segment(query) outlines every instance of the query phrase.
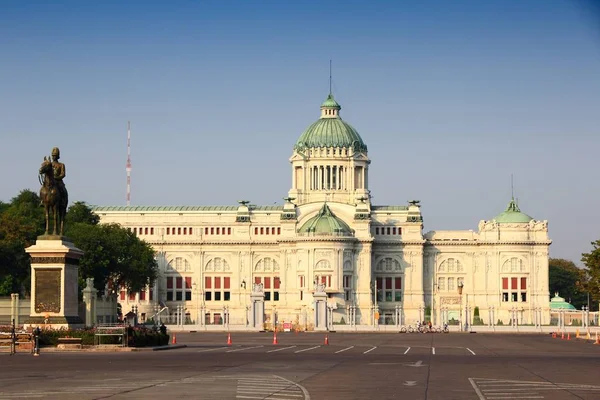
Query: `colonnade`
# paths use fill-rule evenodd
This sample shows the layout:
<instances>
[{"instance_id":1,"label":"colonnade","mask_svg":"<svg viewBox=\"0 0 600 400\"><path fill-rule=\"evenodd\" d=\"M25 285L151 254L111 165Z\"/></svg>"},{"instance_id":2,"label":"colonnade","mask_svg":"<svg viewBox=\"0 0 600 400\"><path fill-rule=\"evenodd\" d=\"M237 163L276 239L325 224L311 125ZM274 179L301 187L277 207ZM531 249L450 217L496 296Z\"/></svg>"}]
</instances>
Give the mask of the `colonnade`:
<instances>
[{"instance_id":1,"label":"colonnade","mask_svg":"<svg viewBox=\"0 0 600 400\"><path fill-rule=\"evenodd\" d=\"M319 165L309 167L309 174L310 190L348 190L351 185L351 179L354 179L349 168L344 166L336 165ZM361 171L357 184L355 189L360 189L365 187L365 175L363 167L358 167Z\"/></svg>"}]
</instances>

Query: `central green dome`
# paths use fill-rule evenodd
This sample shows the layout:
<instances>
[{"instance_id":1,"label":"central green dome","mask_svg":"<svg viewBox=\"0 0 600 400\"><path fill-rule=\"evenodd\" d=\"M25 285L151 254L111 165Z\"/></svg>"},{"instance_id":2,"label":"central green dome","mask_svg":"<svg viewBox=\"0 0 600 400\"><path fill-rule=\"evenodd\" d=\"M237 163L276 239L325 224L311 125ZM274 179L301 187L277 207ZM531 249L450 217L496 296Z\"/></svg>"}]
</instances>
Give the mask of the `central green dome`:
<instances>
[{"instance_id":1,"label":"central green dome","mask_svg":"<svg viewBox=\"0 0 600 400\"><path fill-rule=\"evenodd\" d=\"M306 130L300 137L295 144L294 149L299 150L304 150L310 148L330 147L347 148L352 148L356 152L367 152L367 147L357 131L349 124L342 120L338 113L341 108L330 93L321 106L322 113L321 118L311 125Z\"/></svg>"},{"instance_id":2,"label":"central green dome","mask_svg":"<svg viewBox=\"0 0 600 400\"><path fill-rule=\"evenodd\" d=\"M306 221L298 231L299 235L314 236L353 236L354 231L341 219L337 217L333 214L325 202L323 206L316 216L313 217Z\"/></svg>"},{"instance_id":3,"label":"central green dome","mask_svg":"<svg viewBox=\"0 0 600 400\"><path fill-rule=\"evenodd\" d=\"M529 223L534 218L524 213L523 214L513 198L509 204L506 210L502 213L496 216L494 219L497 223Z\"/></svg>"}]
</instances>

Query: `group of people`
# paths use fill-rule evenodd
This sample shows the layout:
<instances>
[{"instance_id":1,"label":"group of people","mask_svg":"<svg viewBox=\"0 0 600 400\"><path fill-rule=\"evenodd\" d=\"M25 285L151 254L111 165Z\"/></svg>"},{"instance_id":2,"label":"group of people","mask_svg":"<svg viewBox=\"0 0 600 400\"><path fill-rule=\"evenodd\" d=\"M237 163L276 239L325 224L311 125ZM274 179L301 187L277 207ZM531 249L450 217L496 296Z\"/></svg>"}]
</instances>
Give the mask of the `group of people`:
<instances>
[{"instance_id":1,"label":"group of people","mask_svg":"<svg viewBox=\"0 0 600 400\"><path fill-rule=\"evenodd\" d=\"M431 320L430 320L426 322L417 321L417 331L421 331L423 329L427 331L428 332L434 332ZM446 332L448 331L448 323L444 324L443 331Z\"/></svg>"}]
</instances>

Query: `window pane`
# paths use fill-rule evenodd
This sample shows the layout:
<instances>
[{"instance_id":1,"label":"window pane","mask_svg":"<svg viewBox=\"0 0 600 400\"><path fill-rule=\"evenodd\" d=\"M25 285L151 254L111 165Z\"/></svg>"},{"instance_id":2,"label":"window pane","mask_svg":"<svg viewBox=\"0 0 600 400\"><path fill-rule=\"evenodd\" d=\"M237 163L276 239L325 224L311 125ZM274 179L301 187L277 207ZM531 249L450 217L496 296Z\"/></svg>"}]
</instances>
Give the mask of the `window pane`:
<instances>
[{"instance_id":1,"label":"window pane","mask_svg":"<svg viewBox=\"0 0 600 400\"><path fill-rule=\"evenodd\" d=\"M518 289L518 278L514 277L512 278L511 279L511 289L515 290Z\"/></svg>"},{"instance_id":2,"label":"window pane","mask_svg":"<svg viewBox=\"0 0 600 400\"><path fill-rule=\"evenodd\" d=\"M449 291L453 291L456 290L455 287L455 279L453 277L449 277L451 278L448 278L448 289Z\"/></svg>"},{"instance_id":3,"label":"window pane","mask_svg":"<svg viewBox=\"0 0 600 400\"><path fill-rule=\"evenodd\" d=\"M183 285L183 279L180 277L176 277L176 287L177 289L181 289Z\"/></svg>"},{"instance_id":4,"label":"window pane","mask_svg":"<svg viewBox=\"0 0 600 400\"><path fill-rule=\"evenodd\" d=\"M223 288L226 289L230 289L230 277L224 277L223 280Z\"/></svg>"},{"instance_id":5,"label":"window pane","mask_svg":"<svg viewBox=\"0 0 600 400\"><path fill-rule=\"evenodd\" d=\"M270 289L271 285L271 278L269 277L265 277L264 280L264 288L266 289Z\"/></svg>"},{"instance_id":6,"label":"window pane","mask_svg":"<svg viewBox=\"0 0 600 400\"><path fill-rule=\"evenodd\" d=\"M221 287L221 277L214 277L214 288L216 289L220 289Z\"/></svg>"},{"instance_id":7,"label":"window pane","mask_svg":"<svg viewBox=\"0 0 600 400\"><path fill-rule=\"evenodd\" d=\"M383 302L383 291L379 290L377 293L377 299L379 302Z\"/></svg>"},{"instance_id":8,"label":"window pane","mask_svg":"<svg viewBox=\"0 0 600 400\"><path fill-rule=\"evenodd\" d=\"M385 289L392 289L392 279L391 277L387 277L385 280Z\"/></svg>"},{"instance_id":9,"label":"window pane","mask_svg":"<svg viewBox=\"0 0 600 400\"><path fill-rule=\"evenodd\" d=\"M400 277L396 277L395 280L395 288L396 290L400 290L402 285L401 284L402 278Z\"/></svg>"},{"instance_id":10,"label":"window pane","mask_svg":"<svg viewBox=\"0 0 600 400\"><path fill-rule=\"evenodd\" d=\"M396 291L395 294L395 301L399 302L402 301L402 293L400 291Z\"/></svg>"},{"instance_id":11,"label":"window pane","mask_svg":"<svg viewBox=\"0 0 600 400\"><path fill-rule=\"evenodd\" d=\"M508 278L502 278L502 288L503 290L507 290L508 288Z\"/></svg>"},{"instance_id":12,"label":"window pane","mask_svg":"<svg viewBox=\"0 0 600 400\"><path fill-rule=\"evenodd\" d=\"M260 284L261 282L261 277L255 277L254 280L255 284Z\"/></svg>"},{"instance_id":13,"label":"window pane","mask_svg":"<svg viewBox=\"0 0 600 400\"><path fill-rule=\"evenodd\" d=\"M181 291L177 291L176 294L176 300L178 301L182 301L183 299L183 292Z\"/></svg>"},{"instance_id":14,"label":"window pane","mask_svg":"<svg viewBox=\"0 0 600 400\"><path fill-rule=\"evenodd\" d=\"M220 301L221 299L221 292L218 291L214 293L214 300L216 301Z\"/></svg>"},{"instance_id":15,"label":"window pane","mask_svg":"<svg viewBox=\"0 0 600 400\"><path fill-rule=\"evenodd\" d=\"M173 292L169 291L165 294L167 294L167 301L173 301Z\"/></svg>"},{"instance_id":16,"label":"window pane","mask_svg":"<svg viewBox=\"0 0 600 400\"><path fill-rule=\"evenodd\" d=\"M274 297L274 301L279 301L279 292L276 291L273 293Z\"/></svg>"},{"instance_id":17,"label":"window pane","mask_svg":"<svg viewBox=\"0 0 600 400\"><path fill-rule=\"evenodd\" d=\"M185 284L186 284L185 288L187 289L191 289L192 287L192 277L185 277Z\"/></svg>"},{"instance_id":18,"label":"window pane","mask_svg":"<svg viewBox=\"0 0 600 400\"><path fill-rule=\"evenodd\" d=\"M140 293L140 301L144 301L146 298L146 291L144 290L143 289Z\"/></svg>"},{"instance_id":19,"label":"window pane","mask_svg":"<svg viewBox=\"0 0 600 400\"><path fill-rule=\"evenodd\" d=\"M225 291L224 294L224 301L230 301L230 293L229 291Z\"/></svg>"},{"instance_id":20,"label":"window pane","mask_svg":"<svg viewBox=\"0 0 600 400\"><path fill-rule=\"evenodd\" d=\"M186 291L185 294L185 300L187 301L191 301L192 299L192 295L191 291Z\"/></svg>"},{"instance_id":21,"label":"window pane","mask_svg":"<svg viewBox=\"0 0 600 400\"><path fill-rule=\"evenodd\" d=\"M212 292L205 292L205 300L207 301L211 301L212 299Z\"/></svg>"},{"instance_id":22,"label":"window pane","mask_svg":"<svg viewBox=\"0 0 600 400\"><path fill-rule=\"evenodd\" d=\"M527 278L523 277L521 279L521 290L523 291L527 289Z\"/></svg>"},{"instance_id":23,"label":"window pane","mask_svg":"<svg viewBox=\"0 0 600 400\"><path fill-rule=\"evenodd\" d=\"M167 279L167 289L172 289L173 287L173 277L169 277L165 278Z\"/></svg>"},{"instance_id":24,"label":"window pane","mask_svg":"<svg viewBox=\"0 0 600 400\"><path fill-rule=\"evenodd\" d=\"M392 291L386 291L385 294L385 301L387 301L391 302L393 300L392 295Z\"/></svg>"},{"instance_id":25,"label":"window pane","mask_svg":"<svg viewBox=\"0 0 600 400\"><path fill-rule=\"evenodd\" d=\"M522 302L526 302L527 300L527 296L525 292L521 293L521 300Z\"/></svg>"},{"instance_id":26,"label":"window pane","mask_svg":"<svg viewBox=\"0 0 600 400\"><path fill-rule=\"evenodd\" d=\"M280 278L278 277L274 277L274 289L279 289L280 287Z\"/></svg>"},{"instance_id":27,"label":"window pane","mask_svg":"<svg viewBox=\"0 0 600 400\"><path fill-rule=\"evenodd\" d=\"M205 289L211 289L211 284L212 278L210 277L205 277Z\"/></svg>"},{"instance_id":28,"label":"window pane","mask_svg":"<svg viewBox=\"0 0 600 400\"><path fill-rule=\"evenodd\" d=\"M518 301L517 297L517 293L513 292L512 294L511 292L511 297L513 302L517 302Z\"/></svg>"},{"instance_id":29,"label":"window pane","mask_svg":"<svg viewBox=\"0 0 600 400\"><path fill-rule=\"evenodd\" d=\"M271 299L271 292L269 291L265 292L264 291L265 297L265 301L270 301Z\"/></svg>"},{"instance_id":30,"label":"window pane","mask_svg":"<svg viewBox=\"0 0 600 400\"><path fill-rule=\"evenodd\" d=\"M509 293L505 292L502 295L502 301L504 302L508 302L508 294Z\"/></svg>"},{"instance_id":31,"label":"window pane","mask_svg":"<svg viewBox=\"0 0 600 400\"><path fill-rule=\"evenodd\" d=\"M378 289L382 289L382 282L383 284L382 278L376 278L376 288Z\"/></svg>"}]
</instances>

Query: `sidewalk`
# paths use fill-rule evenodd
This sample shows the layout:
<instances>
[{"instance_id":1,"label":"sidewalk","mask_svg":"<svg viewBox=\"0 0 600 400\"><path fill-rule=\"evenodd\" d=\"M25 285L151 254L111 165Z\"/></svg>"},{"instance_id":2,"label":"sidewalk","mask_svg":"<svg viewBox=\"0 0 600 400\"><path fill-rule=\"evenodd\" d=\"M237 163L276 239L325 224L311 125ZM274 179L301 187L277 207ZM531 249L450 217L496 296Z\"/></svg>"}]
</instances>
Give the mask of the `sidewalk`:
<instances>
[{"instance_id":1,"label":"sidewalk","mask_svg":"<svg viewBox=\"0 0 600 400\"><path fill-rule=\"evenodd\" d=\"M85 346L80 349L73 348L61 349L54 347L40 347L40 354L47 352L70 352L68 353L77 352L131 352L154 351L174 350L177 349L186 348L188 345L180 344L151 347L123 347L116 345ZM4 347L0 347L0 353L9 353L11 348L2 346ZM17 348L17 353L31 353L31 349L24 349L18 350Z\"/></svg>"}]
</instances>

